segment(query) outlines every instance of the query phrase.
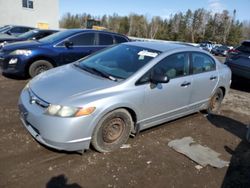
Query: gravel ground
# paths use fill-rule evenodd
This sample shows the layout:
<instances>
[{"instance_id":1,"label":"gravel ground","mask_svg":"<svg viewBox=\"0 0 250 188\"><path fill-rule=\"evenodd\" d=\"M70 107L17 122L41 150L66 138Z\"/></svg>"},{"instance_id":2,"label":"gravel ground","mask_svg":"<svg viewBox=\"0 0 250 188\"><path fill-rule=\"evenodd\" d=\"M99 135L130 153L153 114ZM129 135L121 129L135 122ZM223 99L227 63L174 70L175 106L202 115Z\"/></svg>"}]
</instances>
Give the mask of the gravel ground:
<instances>
[{"instance_id":1,"label":"gravel ground","mask_svg":"<svg viewBox=\"0 0 250 188\"><path fill-rule=\"evenodd\" d=\"M208 117L201 113L197 113L156 127L142 132L137 137L129 139L127 147L111 153L102 154L90 149L85 154L59 152L44 147L37 143L27 132L22 126L18 113L17 104L19 94L21 90L28 81L12 79L0 76L0 186L2 188L23 187L27 188L58 187L172 187L250 187L250 174L249 170L250 164L250 144L245 141L246 127L250 122L250 84L242 81L237 81L233 82L229 95L224 100L220 114ZM176 152L167 146L168 142L173 139L182 138L190 135L198 143L202 145L207 146L221 154L221 158L230 162L229 167L218 169L208 166L199 170L195 169L196 164L186 157Z\"/></svg>"}]
</instances>

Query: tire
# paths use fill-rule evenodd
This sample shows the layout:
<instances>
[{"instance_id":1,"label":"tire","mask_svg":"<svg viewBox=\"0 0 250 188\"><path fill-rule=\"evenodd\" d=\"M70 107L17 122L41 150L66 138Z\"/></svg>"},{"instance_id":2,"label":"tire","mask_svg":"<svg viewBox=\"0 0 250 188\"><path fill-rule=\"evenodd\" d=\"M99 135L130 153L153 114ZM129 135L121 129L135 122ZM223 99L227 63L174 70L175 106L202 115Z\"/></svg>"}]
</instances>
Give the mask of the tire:
<instances>
[{"instance_id":1,"label":"tire","mask_svg":"<svg viewBox=\"0 0 250 188\"><path fill-rule=\"evenodd\" d=\"M222 89L218 88L212 97L211 97L207 111L208 114L218 114L220 110L221 104L224 97Z\"/></svg>"},{"instance_id":2,"label":"tire","mask_svg":"<svg viewBox=\"0 0 250 188\"><path fill-rule=\"evenodd\" d=\"M132 118L128 111L124 109L117 109L105 115L99 122L95 128L93 132L91 143L92 145L97 151L102 152L110 152L115 150L119 148L122 144L126 143L132 130L133 122Z\"/></svg>"},{"instance_id":3,"label":"tire","mask_svg":"<svg viewBox=\"0 0 250 188\"><path fill-rule=\"evenodd\" d=\"M29 70L29 76L33 78L34 77L39 74L52 68L53 68L53 66L49 61L45 60L38 60L34 62L30 65Z\"/></svg>"}]
</instances>

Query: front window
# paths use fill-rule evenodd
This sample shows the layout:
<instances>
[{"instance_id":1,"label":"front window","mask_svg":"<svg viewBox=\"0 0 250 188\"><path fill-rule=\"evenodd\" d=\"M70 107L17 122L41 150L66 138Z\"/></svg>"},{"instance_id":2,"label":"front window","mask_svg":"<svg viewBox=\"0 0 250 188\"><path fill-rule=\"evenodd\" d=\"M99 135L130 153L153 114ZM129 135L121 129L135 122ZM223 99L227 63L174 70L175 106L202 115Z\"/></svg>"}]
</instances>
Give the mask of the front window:
<instances>
[{"instance_id":1,"label":"front window","mask_svg":"<svg viewBox=\"0 0 250 188\"><path fill-rule=\"evenodd\" d=\"M153 68L155 73L162 74L167 76L171 79L188 75L189 73L189 60L188 53L177 53L179 54L174 54L167 57L161 61Z\"/></svg>"},{"instance_id":2,"label":"front window","mask_svg":"<svg viewBox=\"0 0 250 188\"><path fill-rule=\"evenodd\" d=\"M129 45L122 44L111 48L109 48L101 52L81 61L80 60L79 66L83 69L94 69L105 73L116 78L125 79L132 75L160 53L160 52L155 50L149 49L142 47L140 47Z\"/></svg>"},{"instance_id":3,"label":"front window","mask_svg":"<svg viewBox=\"0 0 250 188\"><path fill-rule=\"evenodd\" d=\"M72 42L74 46L90 46L94 45L95 39L95 33L83 33L85 34L80 34L73 37L68 40L71 42Z\"/></svg>"}]
</instances>

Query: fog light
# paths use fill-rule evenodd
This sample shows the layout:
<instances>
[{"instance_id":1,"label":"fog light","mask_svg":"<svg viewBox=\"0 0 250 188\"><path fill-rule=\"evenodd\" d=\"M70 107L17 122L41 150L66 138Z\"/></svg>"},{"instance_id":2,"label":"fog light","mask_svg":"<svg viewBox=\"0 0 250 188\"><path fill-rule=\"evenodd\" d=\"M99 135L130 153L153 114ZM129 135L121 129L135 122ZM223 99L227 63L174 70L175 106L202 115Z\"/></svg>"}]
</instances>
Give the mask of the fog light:
<instances>
[{"instance_id":1,"label":"fog light","mask_svg":"<svg viewBox=\"0 0 250 188\"><path fill-rule=\"evenodd\" d=\"M12 65L17 63L18 59L16 58L12 58L11 60L10 58L9 64Z\"/></svg>"}]
</instances>

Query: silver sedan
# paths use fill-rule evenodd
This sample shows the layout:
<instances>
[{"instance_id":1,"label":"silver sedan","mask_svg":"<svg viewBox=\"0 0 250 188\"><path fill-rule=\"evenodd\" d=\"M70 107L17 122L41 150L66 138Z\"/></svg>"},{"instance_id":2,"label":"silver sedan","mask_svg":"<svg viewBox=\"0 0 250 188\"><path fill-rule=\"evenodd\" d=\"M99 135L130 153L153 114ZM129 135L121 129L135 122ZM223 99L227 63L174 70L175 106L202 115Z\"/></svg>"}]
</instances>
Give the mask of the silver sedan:
<instances>
[{"instance_id":1,"label":"silver sedan","mask_svg":"<svg viewBox=\"0 0 250 188\"><path fill-rule=\"evenodd\" d=\"M210 114L218 111L224 96L229 92L231 80L231 71L227 66L220 63L212 56L206 52L197 48L181 44L154 42L131 42L109 48L73 63L53 69L39 75L30 81L22 91L19 100L19 107L21 114L21 119L25 127L36 140L45 145L60 150L76 151L88 149L91 144L98 152L109 152L118 148L128 140L129 136L147 128L187 115L202 110L207 110Z\"/></svg>"}]
</instances>

